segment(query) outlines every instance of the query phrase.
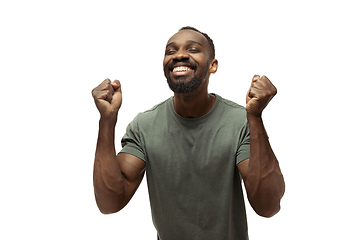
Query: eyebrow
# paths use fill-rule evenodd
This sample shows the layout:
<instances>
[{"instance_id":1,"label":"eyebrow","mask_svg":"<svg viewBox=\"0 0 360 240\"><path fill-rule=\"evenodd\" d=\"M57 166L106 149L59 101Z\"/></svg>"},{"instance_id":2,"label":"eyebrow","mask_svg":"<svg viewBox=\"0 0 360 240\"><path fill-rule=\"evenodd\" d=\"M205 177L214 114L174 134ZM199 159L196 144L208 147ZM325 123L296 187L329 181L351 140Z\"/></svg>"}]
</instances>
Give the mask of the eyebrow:
<instances>
[{"instance_id":1,"label":"eyebrow","mask_svg":"<svg viewBox=\"0 0 360 240\"><path fill-rule=\"evenodd\" d=\"M192 43L197 44L201 46L202 46L202 44L198 42L192 40L188 40L187 43ZM166 47L167 48L169 46L176 44L176 42L171 42L167 44Z\"/></svg>"}]
</instances>

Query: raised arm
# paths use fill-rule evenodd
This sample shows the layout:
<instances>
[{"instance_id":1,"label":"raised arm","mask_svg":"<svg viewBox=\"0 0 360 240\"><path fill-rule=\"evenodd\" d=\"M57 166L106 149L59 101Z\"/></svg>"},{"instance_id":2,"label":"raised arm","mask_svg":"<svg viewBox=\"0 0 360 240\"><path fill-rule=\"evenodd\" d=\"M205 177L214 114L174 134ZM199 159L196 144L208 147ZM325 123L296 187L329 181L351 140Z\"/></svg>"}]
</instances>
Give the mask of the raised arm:
<instances>
[{"instance_id":1,"label":"raised arm","mask_svg":"<svg viewBox=\"0 0 360 240\"><path fill-rule=\"evenodd\" d=\"M270 145L267 134L265 130L261 116L263 110L274 96L276 95L277 91L268 78L264 76L260 78L257 74L253 79L251 86L247 94L247 104L246 108L248 121L250 130L250 159L243 161L238 164L238 168L243 178L249 202L255 211L260 215L266 217L270 217L276 214L280 209L280 202L285 190L285 183L276 157Z\"/></svg>"},{"instance_id":2,"label":"raised arm","mask_svg":"<svg viewBox=\"0 0 360 240\"><path fill-rule=\"evenodd\" d=\"M115 213L125 207L132 197L140 184L144 175L145 167L145 162L134 156L123 153L116 155L114 139L115 135L115 126L117 121L117 117L122 101L121 85L117 79L113 82L106 78L98 87L93 89L92 94L96 105L100 113L99 129L97 145L95 154L93 183L96 201L100 211L105 214Z\"/></svg>"}]
</instances>

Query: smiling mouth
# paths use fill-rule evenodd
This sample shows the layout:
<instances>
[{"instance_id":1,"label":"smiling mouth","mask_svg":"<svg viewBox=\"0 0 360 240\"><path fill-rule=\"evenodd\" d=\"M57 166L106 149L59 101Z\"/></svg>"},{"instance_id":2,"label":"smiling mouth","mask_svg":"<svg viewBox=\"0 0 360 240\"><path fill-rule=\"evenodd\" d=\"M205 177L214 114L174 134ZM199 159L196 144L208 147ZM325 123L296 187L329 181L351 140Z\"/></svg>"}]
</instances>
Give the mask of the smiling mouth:
<instances>
[{"instance_id":1,"label":"smiling mouth","mask_svg":"<svg viewBox=\"0 0 360 240\"><path fill-rule=\"evenodd\" d=\"M180 66L173 68L172 72L185 72L193 70L192 69L192 68L185 66Z\"/></svg>"}]
</instances>

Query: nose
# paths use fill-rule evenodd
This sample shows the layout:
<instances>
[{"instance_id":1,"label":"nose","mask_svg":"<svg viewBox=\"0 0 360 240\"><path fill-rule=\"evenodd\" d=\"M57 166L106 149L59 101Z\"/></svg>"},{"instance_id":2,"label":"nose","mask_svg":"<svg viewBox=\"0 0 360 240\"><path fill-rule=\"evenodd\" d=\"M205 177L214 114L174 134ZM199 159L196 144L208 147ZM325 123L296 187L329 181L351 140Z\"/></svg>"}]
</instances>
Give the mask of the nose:
<instances>
[{"instance_id":1,"label":"nose","mask_svg":"<svg viewBox=\"0 0 360 240\"><path fill-rule=\"evenodd\" d=\"M183 50L179 50L173 55L173 59L179 60L179 61L183 59L189 59L189 53L188 55L187 51Z\"/></svg>"}]
</instances>

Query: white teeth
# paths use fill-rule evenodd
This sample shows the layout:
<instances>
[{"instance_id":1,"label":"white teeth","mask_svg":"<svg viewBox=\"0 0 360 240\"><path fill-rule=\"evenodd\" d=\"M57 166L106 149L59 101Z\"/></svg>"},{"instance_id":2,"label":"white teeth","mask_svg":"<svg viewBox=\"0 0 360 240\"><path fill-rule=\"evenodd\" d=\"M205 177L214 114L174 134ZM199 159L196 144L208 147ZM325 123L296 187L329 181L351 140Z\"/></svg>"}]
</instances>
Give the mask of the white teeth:
<instances>
[{"instance_id":1,"label":"white teeth","mask_svg":"<svg viewBox=\"0 0 360 240\"><path fill-rule=\"evenodd\" d=\"M178 66L180 67L175 67L173 70L173 72L190 71L191 69L191 68L184 66Z\"/></svg>"}]
</instances>

